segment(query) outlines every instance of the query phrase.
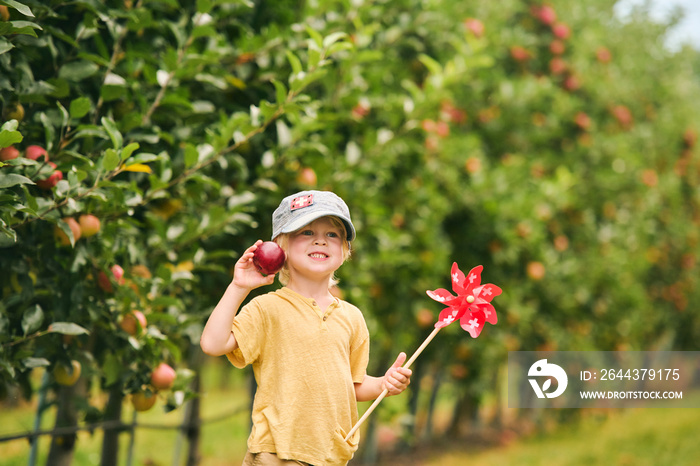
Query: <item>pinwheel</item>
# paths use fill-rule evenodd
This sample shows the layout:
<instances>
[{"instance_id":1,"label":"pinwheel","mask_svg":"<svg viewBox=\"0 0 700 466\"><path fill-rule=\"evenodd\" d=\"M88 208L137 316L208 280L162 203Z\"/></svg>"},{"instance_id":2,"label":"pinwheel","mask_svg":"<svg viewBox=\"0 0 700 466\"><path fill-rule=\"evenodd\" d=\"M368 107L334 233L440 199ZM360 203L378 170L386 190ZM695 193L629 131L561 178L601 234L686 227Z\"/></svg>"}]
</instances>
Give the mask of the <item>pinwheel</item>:
<instances>
[{"instance_id":1,"label":"pinwheel","mask_svg":"<svg viewBox=\"0 0 700 466\"><path fill-rule=\"evenodd\" d=\"M481 285L481 273L484 267L480 265L471 269L467 276L463 273L456 262L452 266L451 273L452 289L458 295L454 295L444 288L426 291L427 295L434 300L447 306L440 313L433 332L429 335L403 366L408 369L441 329L458 320L462 328L470 334L472 338L477 338L481 333L486 322L496 325L497 321L497 315L495 309L491 303L492 299L502 293L501 287L491 284ZM387 394L389 390L384 390L358 421L345 438L347 442Z\"/></svg>"},{"instance_id":2,"label":"pinwheel","mask_svg":"<svg viewBox=\"0 0 700 466\"><path fill-rule=\"evenodd\" d=\"M434 325L437 329L442 328L457 320L461 321L460 326L474 338L479 337L485 322L496 325L497 321L497 315L495 309L490 303L493 298L501 294L501 288L492 284L481 285L481 274L483 266L474 267L466 276L458 267L457 263L453 263L451 273L453 291L457 292L457 296L442 288L427 292L428 296L437 301L448 306L440 313L438 322Z\"/></svg>"}]
</instances>

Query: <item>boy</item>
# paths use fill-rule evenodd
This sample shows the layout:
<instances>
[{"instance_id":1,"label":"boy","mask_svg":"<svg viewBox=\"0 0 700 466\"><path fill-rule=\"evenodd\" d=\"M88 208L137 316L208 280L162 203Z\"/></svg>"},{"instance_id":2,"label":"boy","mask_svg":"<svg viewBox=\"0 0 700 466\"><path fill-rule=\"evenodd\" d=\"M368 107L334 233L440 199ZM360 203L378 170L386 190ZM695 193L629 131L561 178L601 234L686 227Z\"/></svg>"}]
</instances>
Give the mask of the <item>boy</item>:
<instances>
[{"instance_id":1,"label":"boy","mask_svg":"<svg viewBox=\"0 0 700 466\"><path fill-rule=\"evenodd\" d=\"M258 386L252 413L253 426L248 442L248 450L243 465L307 464L315 466L344 465L352 458L359 441L359 432L346 442L345 437L357 420L357 401L375 400L385 388L393 396L404 391L410 382L411 371L401 367L407 357L403 352L382 378L365 375L369 354L369 333L361 312L354 306L333 296L329 289L336 283L335 272L350 255L350 243L355 237L355 230L346 204L340 197L329 191L304 191L284 198L273 214L273 240L285 250L286 260L279 277L284 288L255 298L236 313L250 291L260 286L273 284L274 275L263 276L257 272L251 259L261 240L248 248L236 263L232 281L206 323L200 343L204 353L214 356L226 355L233 365L242 368L251 363Z\"/></svg>"}]
</instances>

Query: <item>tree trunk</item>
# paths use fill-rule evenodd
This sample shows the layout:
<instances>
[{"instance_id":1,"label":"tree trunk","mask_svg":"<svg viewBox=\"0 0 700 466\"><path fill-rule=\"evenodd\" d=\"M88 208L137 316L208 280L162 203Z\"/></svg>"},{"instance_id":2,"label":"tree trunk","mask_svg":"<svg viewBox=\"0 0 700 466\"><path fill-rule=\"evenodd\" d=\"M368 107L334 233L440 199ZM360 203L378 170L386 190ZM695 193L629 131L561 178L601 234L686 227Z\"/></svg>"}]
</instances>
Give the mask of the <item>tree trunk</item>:
<instances>
[{"instance_id":1,"label":"tree trunk","mask_svg":"<svg viewBox=\"0 0 700 466\"><path fill-rule=\"evenodd\" d=\"M427 413L424 433L423 434L423 438L430 439L434 436L433 421L434 413L437 402L437 396L442 383L443 371L439 369L435 371L433 379L433 385L431 391Z\"/></svg>"},{"instance_id":2,"label":"tree trunk","mask_svg":"<svg viewBox=\"0 0 700 466\"><path fill-rule=\"evenodd\" d=\"M452 438L457 438L465 434L467 429L463 428L464 424L467 423L471 424L474 419L477 412L477 403L473 396L465 393L464 395L459 398L454 407L453 414L448 431L448 435Z\"/></svg>"},{"instance_id":3,"label":"tree trunk","mask_svg":"<svg viewBox=\"0 0 700 466\"><path fill-rule=\"evenodd\" d=\"M121 423L123 396L121 384L115 384L110 388L108 402L105 411L105 421L114 425L109 425L104 428L104 433L101 457L101 466L117 466L118 462L119 444L119 435L124 427Z\"/></svg>"},{"instance_id":4,"label":"tree trunk","mask_svg":"<svg viewBox=\"0 0 700 466\"><path fill-rule=\"evenodd\" d=\"M74 401L78 387L84 385L81 379L76 385L68 386L60 386L57 393L58 397L57 409L55 425L55 429L66 428L73 428L77 427L77 413ZM53 434L47 461L47 465L56 466L68 466L72 463L75 443L77 438L76 431L71 433Z\"/></svg>"},{"instance_id":5,"label":"tree trunk","mask_svg":"<svg viewBox=\"0 0 700 466\"><path fill-rule=\"evenodd\" d=\"M201 432L200 411L200 404L201 397L196 396L187 404L185 414L185 432L188 442L188 447L187 466L196 466L200 462L199 445L199 441ZM198 369L191 385L192 390L196 393L200 393L201 383L201 373ZM197 366L201 366L195 363Z\"/></svg>"}]
</instances>

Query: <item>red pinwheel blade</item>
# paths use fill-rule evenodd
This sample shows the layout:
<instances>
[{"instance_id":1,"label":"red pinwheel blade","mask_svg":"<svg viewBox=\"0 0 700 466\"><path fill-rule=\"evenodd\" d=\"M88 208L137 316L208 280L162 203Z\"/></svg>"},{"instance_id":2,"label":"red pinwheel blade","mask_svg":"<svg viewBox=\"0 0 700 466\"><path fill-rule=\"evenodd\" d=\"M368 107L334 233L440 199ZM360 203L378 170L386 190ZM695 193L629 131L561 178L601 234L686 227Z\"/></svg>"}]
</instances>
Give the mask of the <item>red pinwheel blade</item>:
<instances>
[{"instance_id":1,"label":"red pinwheel blade","mask_svg":"<svg viewBox=\"0 0 700 466\"><path fill-rule=\"evenodd\" d=\"M442 310L434 328L443 328L455 321L460 320L460 326L474 338L479 336L486 322L495 325L498 320L495 308L490 303L492 299L502 293L502 288L490 283L481 285L481 274L484 267L480 265L471 269L466 276L459 268L455 261L452 265L451 274L452 287L457 296L442 288L426 291L428 296L449 307Z\"/></svg>"},{"instance_id":2,"label":"red pinwheel blade","mask_svg":"<svg viewBox=\"0 0 700 466\"><path fill-rule=\"evenodd\" d=\"M479 336L484 326L485 318L484 314L485 313L478 309L476 310L465 314L460 320L460 326L472 336L470 337L476 338Z\"/></svg>"},{"instance_id":3,"label":"red pinwheel blade","mask_svg":"<svg viewBox=\"0 0 700 466\"><path fill-rule=\"evenodd\" d=\"M475 297L482 299L489 302L495 297L501 294L502 292L501 288L495 285L491 284L487 284L480 286L473 290Z\"/></svg>"},{"instance_id":4,"label":"red pinwheel blade","mask_svg":"<svg viewBox=\"0 0 700 466\"><path fill-rule=\"evenodd\" d=\"M455 261L452 265L451 273L452 287L454 291L460 295L464 294L466 290L465 290L464 286L465 276L463 272L459 269L458 265Z\"/></svg>"},{"instance_id":5,"label":"red pinwheel blade","mask_svg":"<svg viewBox=\"0 0 700 466\"><path fill-rule=\"evenodd\" d=\"M464 280L464 284L463 288L466 290L472 290L480 285L481 281L481 273L483 269L483 266L479 265L470 270L470 271L466 276Z\"/></svg>"},{"instance_id":6,"label":"red pinwheel blade","mask_svg":"<svg viewBox=\"0 0 700 466\"><path fill-rule=\"evenodd\" d=\"M446 305L450 305L454 303L458 298L451 294L450 292L443 288L438 289L426 291L427 295L432 299L436 301Z\"/></svg>"}]
</instances>

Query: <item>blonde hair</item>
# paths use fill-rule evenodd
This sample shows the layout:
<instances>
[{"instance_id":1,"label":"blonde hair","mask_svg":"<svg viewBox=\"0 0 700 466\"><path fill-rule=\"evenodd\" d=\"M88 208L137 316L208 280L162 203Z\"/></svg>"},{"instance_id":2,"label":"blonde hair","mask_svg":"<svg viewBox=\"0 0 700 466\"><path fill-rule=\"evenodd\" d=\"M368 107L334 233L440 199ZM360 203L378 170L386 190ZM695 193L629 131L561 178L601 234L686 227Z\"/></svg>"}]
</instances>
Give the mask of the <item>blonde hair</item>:
<instances>
[{"instance_id":1,"label":"blonde hair","mask_svg":"<svg viewBox=\"0 0 700 466\"><path fill-rule=\"evenodd\" d=\"M334 227L340 230L343 241L342 245L343 257L343 263L351 257L351 247L350 243L347 239L347 230L344 222L337 217L333 216L327 216ZM308 225L308 224L293 232L289 233L282 233L275 237L273 241L277 243L283 250L288 255L289 237ZM282 285L288 285L290 278L290 273L286 260L278 276L279 280ZM338 284L339 280L334 273L330 278L328 287L329 289Z\"/></svg>"}]
</instances>

